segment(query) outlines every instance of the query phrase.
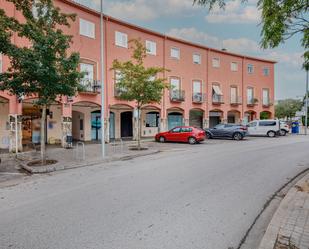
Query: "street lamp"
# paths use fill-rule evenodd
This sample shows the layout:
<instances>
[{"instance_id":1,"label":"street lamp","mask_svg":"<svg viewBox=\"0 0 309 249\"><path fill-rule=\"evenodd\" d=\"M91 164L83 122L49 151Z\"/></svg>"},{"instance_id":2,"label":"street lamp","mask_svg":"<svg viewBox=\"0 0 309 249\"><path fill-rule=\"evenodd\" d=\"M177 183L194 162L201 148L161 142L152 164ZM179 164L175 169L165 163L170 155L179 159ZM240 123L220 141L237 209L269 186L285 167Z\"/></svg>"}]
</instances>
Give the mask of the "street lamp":
<instances>
[{"instance_id":1,"label":"street lamp","mask_svg":"<svg viewBox=\"0 0 309 249\"><path fill-rule=\"evenodd\" d=\"M106 154L105 141L105 124L104 120L105 114L105 99L104 94L105 96L104 83L104 24L103 5L103 0L101 0L100 3L100 52L101 56L100 60L101 70L101 147L102 159L104 159Z\"/></svg>"},{"instance_id":2,"label":"street lamp","mask_svg":"<svg viewBox=\"0 0 309 249\"><path fill-rule=\"evenodd\" d=\"M305 66L306 72L306 88L305 103L305 135L307 135L308 118L308 75L309 65L307 65Z\"/></svg>"}]
</instances>

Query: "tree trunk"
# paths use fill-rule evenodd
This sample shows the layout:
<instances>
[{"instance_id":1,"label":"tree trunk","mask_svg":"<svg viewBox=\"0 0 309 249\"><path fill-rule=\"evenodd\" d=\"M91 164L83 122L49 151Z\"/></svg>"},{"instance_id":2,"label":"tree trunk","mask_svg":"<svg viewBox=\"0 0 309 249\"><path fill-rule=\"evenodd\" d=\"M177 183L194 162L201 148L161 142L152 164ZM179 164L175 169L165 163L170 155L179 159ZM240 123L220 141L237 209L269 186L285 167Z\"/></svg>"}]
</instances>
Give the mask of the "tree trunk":
<instances>
[{"instance_id":1,"label":"tree trunk","mask_svg":"<svg viewBox=\"0 0 309 249\"><path fill-rule=\"evenodd\" d=\"M46 153L45 140L45 136L46 130L45 132L46 124L46 105L43 105L42 108L41 125L41 137L40 141L41 153L41 161L44 166L46 163Z\"/></svg>"},{"instance_id":2,"label":"tree trunk","mask_svg":"<svg viewBox=\"0 0 309 249\"><path fill-rule=\"evenodd\" d=\"M138 150L141 150L141 126L142 128L141 122L142 124L141 119L141 110L140 106L137 107L138 113L138 135L137 139L138 143Z\"/></svg>"}]
</instances>

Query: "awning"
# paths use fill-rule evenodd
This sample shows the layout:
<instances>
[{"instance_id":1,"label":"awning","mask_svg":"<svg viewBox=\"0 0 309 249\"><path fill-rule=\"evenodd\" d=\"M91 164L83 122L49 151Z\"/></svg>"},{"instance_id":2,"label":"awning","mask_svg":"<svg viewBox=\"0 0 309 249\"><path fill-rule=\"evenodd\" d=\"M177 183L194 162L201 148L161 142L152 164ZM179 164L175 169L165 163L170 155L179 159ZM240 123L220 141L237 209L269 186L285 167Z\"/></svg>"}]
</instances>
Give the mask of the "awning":
<instances>
[{"instance_id":1,"label":"awning","mask_svg":"<svg viewBox=\"0 0 309 249\"><path fill-rule=\"evenodd\" d=\"M213 85L213 89L216 94L219 95L223 95L223 94L219 86L217 85Z\"/></svg>"}]
</instances>

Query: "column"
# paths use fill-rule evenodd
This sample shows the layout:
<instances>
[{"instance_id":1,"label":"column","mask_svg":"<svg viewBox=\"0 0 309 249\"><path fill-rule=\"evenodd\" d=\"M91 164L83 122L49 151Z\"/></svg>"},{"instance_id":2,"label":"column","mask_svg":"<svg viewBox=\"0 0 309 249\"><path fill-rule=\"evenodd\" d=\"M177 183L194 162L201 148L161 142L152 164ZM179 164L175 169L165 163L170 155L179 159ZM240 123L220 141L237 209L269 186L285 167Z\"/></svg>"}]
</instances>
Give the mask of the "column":
<instances>
[{"instance_id":1,"label":"column","mask_svg":"<svg viewBox=\"0 0 309 249\"><path fill-rule=\"evenodd\" d=\"M61 119L62 139L62 147L67 148L69 147L69 144L67 138L70 140L71 139L73 139L72 134L72 107L71 103L66 103L62 104L62 115Z\"/></svg>"},{"instance_id":2,"label":"column","mask_svg":"<svg viewBox=\"0 0 309 249\"><path fill-rule=\"evenodd\" d=\"M9 101L9 151L12 152L16 152L16 147L19 152L21 152L23 148L22 147L22 104L18 102L14 95ZM17 139L17 144L16 142Z\"/></svg>"}]
</instances>

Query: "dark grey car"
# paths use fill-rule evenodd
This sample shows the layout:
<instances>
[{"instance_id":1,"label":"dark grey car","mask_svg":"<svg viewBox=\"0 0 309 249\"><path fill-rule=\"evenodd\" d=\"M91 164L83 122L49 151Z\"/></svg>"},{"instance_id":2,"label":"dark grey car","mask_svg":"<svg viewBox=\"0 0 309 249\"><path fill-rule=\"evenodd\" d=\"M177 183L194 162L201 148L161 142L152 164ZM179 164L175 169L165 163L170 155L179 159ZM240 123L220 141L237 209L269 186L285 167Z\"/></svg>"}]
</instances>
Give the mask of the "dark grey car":
<instances>
[{"instance_id":1,"label":"dark grey car","mask_svg":"<svg viewBox=\"0 0 309 249\"><path fill-rule=\"evenodd\" d=\"M206 134L207 138L211 139L212 138L231 138L235 140L242 140L247 134L247 127L243 125L237 124L218 124L213 128L205 129Z\"/></svg>"}]
</instances>

